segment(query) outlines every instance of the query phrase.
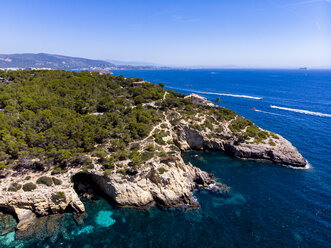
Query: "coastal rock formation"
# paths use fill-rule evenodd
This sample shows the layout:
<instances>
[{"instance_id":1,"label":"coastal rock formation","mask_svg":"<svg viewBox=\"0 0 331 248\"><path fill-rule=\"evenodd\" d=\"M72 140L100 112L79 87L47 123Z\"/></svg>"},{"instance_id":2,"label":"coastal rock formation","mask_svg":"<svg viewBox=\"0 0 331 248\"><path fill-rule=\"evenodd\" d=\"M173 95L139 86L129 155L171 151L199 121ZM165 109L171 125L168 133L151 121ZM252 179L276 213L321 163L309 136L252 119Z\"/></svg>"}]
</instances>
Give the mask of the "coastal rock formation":
<instances>
[{"instance_id":1,"label":"coastal rock formation","mask_svg":"<svg viewBox=\"0 0 331 248\"><path fill-rule=\"evenodd\" d=\"M204 172L190 164L185 164L179 153L163 159L154 159L142 167L137 174L124 176L123 174L115 172L104 176L102 170L96 166L96 168L87 172L80 171L74 168L69 172L65 174L56 176L58 180L61 180L62 184L49 186L42 184L38 184L37 188L32 191L25 191L20 188L15 192L9 192L5 186L13 184L13 178L1 182L0 206L6 206L18 218L19 222L17 226L17 230L23 230L36 221L36 216L45 216L50 214L61 213L69 209L77 213L83 213L85 209L74 188L74 183L80 184L78 177L81 177L82 183L87 182L95 186L117 205L125 207L146 208L156 203L165 207L177 207L181 206L191 208L199 207L199 204L193 199L192 194L197 185L206 186L214 183L213 175ZM27 181L26 183L37 181L40 176L52 178L50 174L46 173L30 174L28 181L24 179L25 175L16 175L17 182Z\"/></svg>"},{"instance_id":2,"label":"coastal rock formation","mask_svg":"<svg viewBox=\"0 0 331 248\"><path fill-rule=\"evenodd\" d=\"M76 220L81 221L80 214L85 212L84 205L77 194L82 193L83 197L90 198L95 194L101 194L116 205L122 207L147 208L155 204L165 207L177 207L194 208L199 206L193 196L194 190L207 188L221 194L227 191L227 187L215 181L214 177L189 163L185 164L181 156L181 151L196 150L209 150L224 151L233 156L244 159L268 160L280 164L302 167L307 163L293 145L281 136L262 129L249 120L226 108L210 104L203 99L194 100L179 93L164 89L162 84L140 83L135 87L140 80L94 73L54 71L46 72L21 72L4 73L3 79L15 82L5 87L1 93L4 100L0 100L1 131L0 136L0 210L14 215L19 222L17 226L21 236L28 235L24 230L32 223L43 226L36 218L68 211L77 213ZM44 94L36 94L38 88ZM51 234L53 228L46 228Z\"/></svg>"},{"instance_id":3,"label":"coastal rock formation","mask_svg":"<svg viewBox=\"0 0 331 248\"><path fill-rule=\"evenodd\" d=\"M52 178L49 172L30 173L28 176L22 173L12 172L13 174L9 175L5 178L1 179L0 184L0 207L7 212L12 214L17 217L18 221L17 230L25 229L32 223L34 223L37 216L43 216L51 214L60 213L70 210L79 213L83 213L85 209L84 205L79 198L75 190L71 181L71 176L74 171L69 172L71 173L56 176L56 179L61 181L61 185L57 185L53 184L48 186L44 184L35 184L39 177ZM35 185L36 188L33 190L27 187L27 185Z\"/></svg>"},{"instance_id":4,"label":"coastal rock formation","mask_svg":"<svg viewBox=\"0 0 331 248\"><path fill-rule=\"evenodd\" d=\"M231 132L227 123L223 123L223 132L217 136L209 139L209 131L199 131L191 128L185 123L175 126L175 134L176 132L175 142L182 151L191 150L218 150L223 151L235 157L243 159L262 160L272 161L279 164L288 165L296 167L306 167L307 162L303 157L291 143L280 135L273 135L273 137L268 137L268 142L254 143L256 142L238 142L238 138L235 133Z\"/></svg>"},{"instance_id":5,"label":"coastal rock formation","mask_svg":"<svg viewBox=\"0 0 331 248\"><path fill-rule=\"evenodd\" d=\"M268 160L279 164L288 165L296 167L305 167L307 164L307 162L292 144L281 136L279 136L279 140L275 141L276 146L272 147L268 144L258 145L260 144L247 144L235 145L231 142L224 144L224 150L228 153L236 157L246 159L255 159Z\"/></svg>"},{"instance_id":6,"label":"coastal rock formation","mask_svg":"<svg viewBox=\"0 0 331 248\"><path fill-rule=\"evenodd\" d=\"M35 222L37 216L45 216L51 214L62 213L68 210L78 213L83 213L85 209L74 188L82 192L90 193L89 188L94 187L115 204L122 207L147 208L155 204L166 207L183 207L194 208L199 206L192 196L194 189L207 187L215 188L215 181L213 175L209 174L190 164L185 164L178 150L171 155L151 158L139 167L131 166L128 160L123 162L120 170L113 170L109 173L105 174L101 166L96 159L92 157L94 168L83 171L79 168L70 168L66 173L53 175L48 171L44 171L27 174L12 171L0 181L0 205L10 210L19 220L17 230L25 230L30 224ZM176 125L172 125L165 117L165 123L169 132L163 139L175 144L181 151L194 150L217 150L224 151L233 156L245 159L258 159L267 160L277 163L301 167L306 166L306 161L289 141L278 135L268 138L269 143L238 142L238 135L229 129L230 122L222 122L222 132L212 137L209 129L197 130L190 127L189 123L183 120ZM31 190L24 188L29 183L35 184L37 189ZM175 147L166 145L164 150L169 151ZM48 184L46 178L53 181ZM141 141L145 147L147 142ZM222 191L218 186L218 191Z\"/></svg>"},{"instance_id":7,"label":"coastal rock formation","mask_svg":"<svg viewBox=\"0 0 331 248\"><path fill-rule=\"evenodd\" d=\"M179 154L160 160L154 159L143 166L136 174L123 176L123 174L115 173L106 176L98 175L91 173L80 173L83 181L89 180L113 202L117 205L123 207L146 208L156 203L165 207L177 207L181 206L192 207L199 207L198 203L192 198L192 193L198 184L207 186L214 182L213 175L204 172L190 164L185 164Z\"/></svg>"}]
</instances>

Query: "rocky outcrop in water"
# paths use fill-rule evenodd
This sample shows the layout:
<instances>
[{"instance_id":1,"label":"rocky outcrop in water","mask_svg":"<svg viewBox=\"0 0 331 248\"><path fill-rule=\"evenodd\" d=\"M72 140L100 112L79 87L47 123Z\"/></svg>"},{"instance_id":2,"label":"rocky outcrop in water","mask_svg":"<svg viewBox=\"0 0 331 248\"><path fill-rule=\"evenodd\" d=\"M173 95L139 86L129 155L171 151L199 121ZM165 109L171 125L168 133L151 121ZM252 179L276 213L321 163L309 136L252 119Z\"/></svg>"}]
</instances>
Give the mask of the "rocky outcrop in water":
<instances>
[{"instance_id":1,"label":"rocky outcrop in water","mask_svg":"<svg viewBox=\"0 0 331 248\"><path fill-rule=\"evenodd\" d=\"M185 164L178 152L177 154L161 159L157 158L152 160L145 164L138 172L131 175L127 174L118 173L114 171L108 175L104 175L103 171L97 166L92 170L85 172L74 168L65 174L53 176L48 172L28 175L28 180L25 180L26 176L18 173L14 179L19 179L15 183L12 176L1 180L0 206L4 206L17 216L19 222L16 229L25 230L30 224L35 223L37 216L45 216L51 214L62 213L68 210L78 213L83 213L85 209L74 188L75 183L77 188L84 188L81 183L88 182L89 187L95 187L114 203L119 206L126 207L143 208L147 208L155 204L166 207L176 207L195 208L200 206L191 195L197 186L206 187L214 182L214 176L207 173L189 164ZM22 187L18 187L15 192L9 191L6 185L10 185L21 182L25 185L32 182L34 183L41 177L56 178L61 181L61 185L54 185L36 184L36 189L29 191L24 191Z\"/></svg>"},{"instance_id":2,"label":"rocky outcrop in water","mask_svg":"<svg viewBox=\"0 0 331 248\"><path fill-rule=\"evenodd\" d=\"M192 193L199 183L206 186L214 182L213 175L207 173L189 164L185 164L180 156L176 155L164 160L155 160L148 163L134 175L127 175L124 182L122 174L114 173L107 176L103 176L89 173L85 173L85 180L89 179L106 195L118 206L127 207L146 208L156 203L157 204L166 207L177 207L181 206L190 207L199 207L198 203L192 198Z\"/></svg>"},{"instance_id":3,"label":"rocky outcrop in water","mask_svg":"<svg viewBox=\"0 0 331 248\"><path fill-rule=\"evenodd\" d=\"M60 213L64 212L68 210L80 213L85 211L84 205L79 198L75 190L71 181L71 176L75 173L75 169L67 174L51 176L49 172L30 173L28 174L13 172L0 181L0 206L8 212L15 215L19 221L16 229L24 229L32 223L34 223L37 216L43 216L51 214ZM49 178L50 180L50 184L36 183L40 177ZM54 184L53 179L60 180Z\"/></svg>"},{"instance_id":4,"label":"rocky outcrop in water","mask_svg":"<svg viewBox=\"0 0 331 248\"><path fill-rule=\"evenodd\" d=\"M185 151L188 150L218 150L223 151L235 157L243 159L260 160L265 160L274 162L279 164L288 165L296 167L306 167L307 162L294 146L290 142L279 135L268 138L268 142L254 143L256 142L238 142L238 137L228 129L228 125L224 124L223 129L223 135L219 137L208 138L208 132L200 131L191 128L186 124L180 124L175 127L176 138L175 136L175 142L181 150Z\"/></svg>"}]
</instances>

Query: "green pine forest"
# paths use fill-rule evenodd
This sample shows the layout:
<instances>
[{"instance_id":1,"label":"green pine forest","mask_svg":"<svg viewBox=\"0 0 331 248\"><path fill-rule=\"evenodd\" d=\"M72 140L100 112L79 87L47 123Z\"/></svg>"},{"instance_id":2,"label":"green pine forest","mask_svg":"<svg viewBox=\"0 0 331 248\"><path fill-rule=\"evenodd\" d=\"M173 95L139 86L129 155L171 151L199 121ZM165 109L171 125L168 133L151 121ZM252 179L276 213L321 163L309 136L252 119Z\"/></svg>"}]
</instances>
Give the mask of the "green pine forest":
<instances>
[{"instance_id":1,"label":"green pine forest","mask_svg":"<svg viewBox=\"0 0 331 248\"><path fill-rule=\"evenodd\" d=\"M261 131L250 121L223 107L216 108L202 105L194 105L190 99L184 99L185 95L169 90L165 90L163 83L155 84L146 82L140 87L133 87L133 82L143 80L139 78L126 78L122 76L102 75L96 72L84 71L80 72L57 70L48 70L26 71L0 71L0 172L9 168L19 170L30 169L43 171L51 169L54 174L64 172L71 166L80 167L84 170L93 168L91 157L96 157L106 173L113 169L115 162L130 159L130 164L137 168L142 163L150 159L154 156L165 156L162 146L170 146L173 152L179 152L178 148L170 141L166 143L162 138L170 134L163 123L165 115L173 127L182 119L188 121L190 128L198 130L209 130L209 138L219 137L223 139L230 138L222 136L223 127L221 123L225 121L231 121L230 130L236 134L239 142L246 142L250 137L254 137L256 142L262 142L271 134ZM162 124L163 130L157 130L152 134L153 142L139 151L139 141L149 136L151 131L158 124ZM199 114L206 115L205 119L202 123ZM248 127L246 133L241 131Z\"/></svg>"},{"instance_id":2,"label":"green pine forest","mask_svg":"<svg viewBox=\"0 0 331 248\"><path fill-rule=\"evenodd\" d=\"M111 144L112 152L117 152L118 156L127 156L126 151L128 144L146 137L154 125L160 121L163 109L173 106L181 106L192 103L188 100L184 100L182 95L169 90L165 101L161 101L165 92L163 84L146 83L141 87L132 87L132 83L141 79L126 78L122 76L102 75L85 71L79 72L55 70L42 70L38 71L0 71L0 159L0 168L6 168L16 161L17 165L24 166L24 160L38 158L39 166L42 170L46 167L55 167L59 170L71 166L90 164L90 160L83 156L94 151L97 155L105 157L101 150L96 147L106 142ZM143 106L142 104L151 101L156 101L160 108L158 109Z\"/></svg>"}]
</instances>

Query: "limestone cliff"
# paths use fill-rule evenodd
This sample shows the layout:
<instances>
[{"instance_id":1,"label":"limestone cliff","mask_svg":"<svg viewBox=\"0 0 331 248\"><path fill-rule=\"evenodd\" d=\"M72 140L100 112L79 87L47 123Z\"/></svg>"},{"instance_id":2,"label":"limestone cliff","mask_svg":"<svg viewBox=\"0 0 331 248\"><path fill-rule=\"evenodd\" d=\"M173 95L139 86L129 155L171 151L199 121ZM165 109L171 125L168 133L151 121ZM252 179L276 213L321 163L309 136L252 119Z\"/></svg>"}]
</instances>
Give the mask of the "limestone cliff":
<instances>
[{"instance_id":1,"label":"limestone cliff","mask_svg":"<svg viewBox=\"0 0 331 248\"><path fill-rule=\"evenodd\" d=\"M270 133L255 126L251 123L247 126L233 131L233 124L239 117L233 119L216 122L209 125L202 126L208 115L200 115L197 123L190 119L181 119L175 123L171 118L170 113L163 115L163 121L153 128L149 136L139 142L139 151L151 150L159 151L139 165L135 164L130 160L115 161L112 169L105 171L99 159L90 155L93 165L89 168L69 167L65 172L59 173L50 170L34 171L20 171L10 170L3 174L0 183L0 208L15 215L19 219L18 229L24 229L30 224L34 222L36 217L65 212L69 210L79 214L85 211L84 206L76 191L89 193L89 187L94 187L116 205L122 207L147 208L155 204L166 207L200 207L192 195L195 188L212 187L221 192L228 190L226 186L216 183L213 176L189 164L185 164L179 152L190 150L217 150L224 151L233 156L245 159L258 159L269 160L276 163L301 167L306 166L306 161L291 143L279 135ZM253 127L258 136L250 137L249 127ZM155 135L159 135L158 140L154 139ZM261 136L265 138L256 140Z\"/></svg>"},{"instance_id":2,"label":"limestone cliff","mask_svg":"<svg viewBox=\"0 0 331 248\"><path fill-rule=\"evenodd\" d=\"M238 137L233 133L229 132L225 134L227 136L209 138L207 133L190 128L187 124L180 124L175 127L176 135L175 142L181 150L185 151L190 149L193 150L218 150L223 151L237 158L259 160L267 160L279 164L288 165L296 167L306 167L307 162L292 144L281 136L277 134L277 138L269 137L267 142L263 143L245 142L238 142ZM227 128L225 125L224 127L225 131Z\"/></svg>"},{"instance_id":3,"label":"limestone cliff","mask_svg":"<svg viewBox=\"0 0 331 248\"><path fill-rule=\"evenodd\" d=\"M199 206L192 196L193 191L197 186L206 187L214 182L213 175L204 172L190 164L185 164L179 153L163 158L153 158L147 163L136 173L128 174L124 175L115 171L105 176L102 169L97 164L94 169L88 171L88 172L73 168L66 173L53 176L49 172L31 173L27 176L19 173L8 175L5 180L1 180L0 207L4 210L17 216L19 222L17 229L24 229L30 224L34 222L36 217L59 213L70 210L76 213L82 213L85 211L84 206L74 189L74 181L78 189L84 183L93 184L113 202L117 205L123 207L146 208L156 203L165 207L177 207L181 206L190 208ZM55 178L62 181L61 185L46 185L36 183L37 188L31 191L27 191L18 186L14 193L7 185L25 185L32 182L35 183L41 177ZM82 176L80 180L74 180Z\"/></svg>"}]
</instances>

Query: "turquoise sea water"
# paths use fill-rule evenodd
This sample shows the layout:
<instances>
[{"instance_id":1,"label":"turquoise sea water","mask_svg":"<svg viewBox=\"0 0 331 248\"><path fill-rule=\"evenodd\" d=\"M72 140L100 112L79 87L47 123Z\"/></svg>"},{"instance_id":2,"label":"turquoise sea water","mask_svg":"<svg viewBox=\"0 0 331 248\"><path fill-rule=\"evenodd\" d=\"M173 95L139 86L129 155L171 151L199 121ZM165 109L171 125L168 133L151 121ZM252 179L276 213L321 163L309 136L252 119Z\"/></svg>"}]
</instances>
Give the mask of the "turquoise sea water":
<instances>
[{"instance_id":1,"label":"turquoise sea water","mask_svg":"<svg viewBox=\"0 0 331 248\"><path fill-rule=\"evenodd\" d=\"M56 228L41 228L39 235L14 240L14 232L0 238L1 247L331 247L331 241L331 152L331 71L277 70L170 70L168 71L116 71L115 75L139 77L152 82L164 82L168 88L185 93L196 92L213 101L219 96L222 100L221 104L252 120L261 127L280 134L292 142L311 164L310 169L301 170L284 167L269 163L239 160L227 156L220 152L191 152L183 154L184 159L206 171L214 173L219 180L232 188L227 198L208 191L195 192L195 196L201 205L201 209L189 211L177 209L162 209L155 207L149 210L117 209L102 199L86 202L87 216L82 225L77 225L70 214L58 217ZM195 154L199 154L200 159L193 158ZM253 106L259 111L252 111Z\"/></svg>"}]
</instances>

